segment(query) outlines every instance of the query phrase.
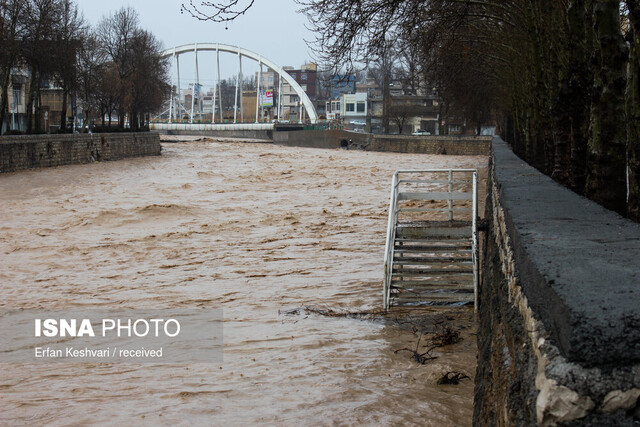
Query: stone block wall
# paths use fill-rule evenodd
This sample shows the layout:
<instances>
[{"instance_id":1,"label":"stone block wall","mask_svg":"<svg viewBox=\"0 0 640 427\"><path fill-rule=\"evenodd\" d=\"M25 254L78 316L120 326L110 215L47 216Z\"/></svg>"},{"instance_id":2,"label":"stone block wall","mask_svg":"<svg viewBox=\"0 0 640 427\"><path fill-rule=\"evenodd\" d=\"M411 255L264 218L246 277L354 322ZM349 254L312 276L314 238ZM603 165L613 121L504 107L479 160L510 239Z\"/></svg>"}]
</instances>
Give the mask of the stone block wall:
<instances>
[{"instance_id":1,"label":"stone block wall","mask_svg":"<svg viewBox=\"0 0 640 427\"><path fill-rule=\"evenodd\" d=\"M10 172L25 169L87 163L95 161L106 161L141 156L160 155L161 147L158 133L147 133L75 134L4 136L0 137L0 172Z\"/></svg>"},{"instance_id":2,"label":"stone block wall","mask_svg":"<svg viewBox=\"0 0 640 427\"><path fill-rule=\"evenodd\" d=\"M489 228L485 234L481 285L479 292L478 363L475 388L474 425L507 425L635 425L640 419L640 284L640 224L633 223L560 186L516 157L502 140L494 139L487 188L486 213Z\"/></svg>"}]
</instances>

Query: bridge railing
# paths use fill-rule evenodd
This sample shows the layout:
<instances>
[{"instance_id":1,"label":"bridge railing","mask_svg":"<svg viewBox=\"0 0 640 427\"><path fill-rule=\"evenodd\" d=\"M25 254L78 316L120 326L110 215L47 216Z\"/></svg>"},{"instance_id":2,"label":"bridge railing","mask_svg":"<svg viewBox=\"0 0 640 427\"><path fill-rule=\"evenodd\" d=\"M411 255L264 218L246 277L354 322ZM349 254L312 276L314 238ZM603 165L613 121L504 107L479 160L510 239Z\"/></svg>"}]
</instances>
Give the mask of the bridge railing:
<instances>
[{"instance_id":1,"label":"bridge railing","mask_svg":"<svg viewBox=\"0 0 640 427\"><path fill-rule=\"evenodd\" d=\"M190 119L151 119L150 123L168 124L172 123L173 124L240 124L269 124L273 122L266 120L260 120L256 122L255 120L246 120L242 121L238 120L235 123L233 119L215 120L216 121L208 120L195 120L191 121Z\"/></svg>"}]
</instances>

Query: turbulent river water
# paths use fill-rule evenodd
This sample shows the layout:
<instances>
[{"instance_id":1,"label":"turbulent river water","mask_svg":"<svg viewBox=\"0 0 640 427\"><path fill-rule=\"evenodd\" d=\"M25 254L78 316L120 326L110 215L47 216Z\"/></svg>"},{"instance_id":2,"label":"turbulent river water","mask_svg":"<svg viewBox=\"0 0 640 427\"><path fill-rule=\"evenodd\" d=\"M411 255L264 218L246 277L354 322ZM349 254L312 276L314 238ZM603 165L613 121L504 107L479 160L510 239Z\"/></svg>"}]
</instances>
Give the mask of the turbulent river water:
<instances>
[{"instance_id":1,"label":"turbulent river water","mask_svg":"<svg viewBox=\"0 0 640 427\"><path fill-rule=\"evenodd\" d=\"M206 141L163 144L163 156L20 172L0 176L0 309L135 308L222 308L224 315L224 362L176 365L153 363L0 363L0 425L68 425L134 423L177 425L470 425L476 348L472 307L420 313L422 321L436 327L446 321L461 330L462 341L433 351L438 358L421 365L410 359L411 353L399 349L416 347L417 337L405 312L385 316L327 316L322 313L374 312L380 309L389 186L393 171L400 168L486 168L486 157L443 156L293 148L262 144ZM437 379L450 370L470 375L458 385L436 385Z\"/></svg>"}]
</instances>

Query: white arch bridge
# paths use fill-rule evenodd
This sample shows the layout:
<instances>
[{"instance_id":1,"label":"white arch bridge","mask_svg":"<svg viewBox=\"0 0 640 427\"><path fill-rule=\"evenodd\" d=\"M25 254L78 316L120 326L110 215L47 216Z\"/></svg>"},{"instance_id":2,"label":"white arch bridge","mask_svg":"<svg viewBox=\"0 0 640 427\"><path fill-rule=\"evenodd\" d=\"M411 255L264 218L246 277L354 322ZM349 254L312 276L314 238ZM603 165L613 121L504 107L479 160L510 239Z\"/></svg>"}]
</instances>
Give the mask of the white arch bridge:
<instances>
[{"instance_id":1,"label":"white arch bridge","mask_svg":"<svg viewBox=\"0 0 640 427\"><path fill-rule=\"evenodd\" d=\"M262 65L264 65L278 74L277 107L277 116L279 120L282 116L282 87L283 81L289 84L300 100L300 119L306 116L311 123L316 123L318 118L313 104L303 89L288 72L270 60L261 55L240 47L217 43L195 43L167 49L162 52L162 58L171 58L173 63L173 81L177 80L176 93L172 90L168 113L168 120L164 122L155 122L151 124L153 129L162 130L184 130L196 127L200 130L224 130L228 129L257 130L273 129L273 123L260 123L259 119ZM215 84L213 90L212 118L211 123L194 123L195 111L195 96L191 97L191 106L185 105L180 102L181 87L180 64L180 54L194 54L194 95L196 86L200 86L200 71L198 61L198 52L215 52L216 65L215 70L209 70L215 73ZM221 94L220 52L236 54L238 63L233 111L233 121L223 119L223 102ZM244 107L242 98L242 71L243 57L258 62L258 77L256 83L256 104L247 108L255 108L255 123L244 123ZM188 117L187 121L182 120L183 115ZM216 118L216 109L218 114Z\"/></svg>"}]
</instances>

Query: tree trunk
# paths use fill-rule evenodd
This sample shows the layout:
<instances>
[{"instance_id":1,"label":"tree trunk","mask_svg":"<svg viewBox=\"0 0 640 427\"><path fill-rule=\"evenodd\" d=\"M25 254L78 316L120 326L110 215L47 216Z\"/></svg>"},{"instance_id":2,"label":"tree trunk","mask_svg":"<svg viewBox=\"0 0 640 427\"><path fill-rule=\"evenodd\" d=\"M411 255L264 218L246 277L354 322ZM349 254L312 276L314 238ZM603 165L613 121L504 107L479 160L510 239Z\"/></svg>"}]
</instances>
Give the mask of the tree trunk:
<instances>
[{"instance_id":1,"label":"tree trunk","mask_svg":"<svg viewBox=\"0 0 640 427\"><path fill-rule=\"evenodd\" d=\"M42 122L42 110L41 93L40 91L41 83L39 78L36 85L35 102L35 129L36 133L40 133L43 131ZM50 118L48 118L46 124L48 125ZM48 129L44 129L45 132L48 132Z\"/></svg>"},{"instance_id":2,"label":"tree trunk","mask_svg":"<svg viewBox=\"0 0 640 427\"><path fill-rule=\"evenodd\" d=\"M132 111L129 115L130 126L130 130L134 132L138 131L139 130L138 115L137 113Z\"/></svg>"},{"instance_id":3,"label":"tree trunk","mask_svg":"<svg viewBox=\"0 0 640 427\"><path fill-rule=\"evenodd\" d=\"M390 83L390 76L385 69L383 72L383 101L382 124L382 133L387 135L390 131L390 120L389 113L391 100L390 97L390 91L389 87Z\"/></svg>"},{"instance_id":4,"label":"tree trunk","mask_svg":"<svg viewBox=\"0 0 640 427\"><path fill-rule=\"evenodd\" d=\"M589 109L593 79L593 69L590 63L590 53L593 49L593 39L590 35L592 26L592 15L587 12L583 1L579 0L573 2L569 10L569 21L572 43L569 47L573 62L569 65L573 65L574 69L570 71L571 78L569 84L572 95L570 141L571 146L570 183L571 188L580 194L585 194L586 190L587 162L589 115Z\"/></svg>"},{"instance_id":5,"label":"tree trunk","mask_svg":"<svg viewBox=\"0 0 640 427\"><path fill-rule=\"evenodd\" d=\"M88 109L84 110L83 111L83 129L88 129L90 126L90 110Z\"/></svg>"},{"instance_id":6,"label":"tree trunk","mask_svg":"<svg viewBox=\"0 0 640 427\"><path fill-rule=\"evenodd\" d=\"M627 118L627 150L629 174L629 193L627 211L628 217L640 223L640 1L636 0L627 0L632 35L629 64L629 68L626 98Z\"/></svg>"},{"instance_id":7,"label":"tree trunk","mask_svg":"<svg viewBox=\"0 0 640 427\"><path fill-rule=\"evenodd\" d=\"M593 26L597 51L595 51L594 93L591 117L591 133L589 143L590 166L587 181L587 195L600 204L623 215L626 213L626 149L625 99L627 57L627 49L620 30L619 2L611 0L593 2Z\"/></svg>"},{"instance_id":8,"label":"tree trunk","mask_svg":"<svg viewBox=\"0 0 640 427\"><path fill-rule=\"evenodd\" d=\"M68 97L68 92L67 90L63 90L62 108L61 115L60 125L60 129L62 132L66 132L67 120Z\"/></svg>"},{"instance_id":9,"label":"tree trunk","mask_svg":"<svg viewBox=\"0 0 640 427\"><path fill-rule=\"evenodd\" d=\"M590 84L593 80L590 70L589 56L590 52L586 30L590 23L583 1L572 1L569 5L567 12L567 25L568 37L566 49L567 53L567 65L561 78L560 87L555 107L556 125L555 161L552 177L580 194L584 194L585 187L588 110L590 103Z\"/></svg>"},{"instance_id":10,"label":"tree trunk","mask_svg":"<svg viewBox=\"0 0 640 427\"><path fill-rule=\"evenodd\" d=\"M3 125L6 120L6 130L9 130L8 117L8 88L10 77L10 67L6 73L7 74L3 73L3 77L2 86L0 89L0 133L1 135Z\"/></svg>"},{"instance_id":11,"label":"tree trunk","mask_svg":"<svg viewBox=\"0 0 640 427\"><path fill-rule=\"evenodd\" d=\"M27 127L26 129L27 133L32 133L34 129L34 107L36 91L37 81L35 70L31 69L31 78L29 86L28 100L26 107L26 113Z\"/></svg>"}]
</instances>

